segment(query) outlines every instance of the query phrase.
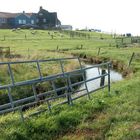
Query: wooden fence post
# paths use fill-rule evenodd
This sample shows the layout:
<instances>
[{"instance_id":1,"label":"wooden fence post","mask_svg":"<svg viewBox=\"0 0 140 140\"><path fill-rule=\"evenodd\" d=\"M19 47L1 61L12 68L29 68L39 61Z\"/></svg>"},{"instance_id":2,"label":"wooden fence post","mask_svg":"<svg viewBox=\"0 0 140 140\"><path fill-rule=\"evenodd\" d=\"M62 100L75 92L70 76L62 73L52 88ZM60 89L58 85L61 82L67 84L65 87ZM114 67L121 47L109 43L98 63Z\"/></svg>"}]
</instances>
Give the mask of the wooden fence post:
<instances>
[{"instance_id":1,"label":"wooden fence post","mask_svg":"<svg viewBox=\"0 0 140 140\"><path fill-rule=\"evenodd\" d=\"M99 56L100 52L100 48L99 47L97 55Z\"/></svg>"},{"instance_id":2,"label":"wooden fence post","mask_svg":"<svg viewBox=\"0 0 140 140\"><path fill-rule=\"evenodd\" d=\"M30 51L28 47L28 59L30 58L30 52L29 51Z\"/></svg>"},{"instance_id":3,"label":"wooden fence post","mask_svg":"<svg viewBox=\"0 0 140 140\"><path fill-rule=\"evenodd\" d=\"M132 61L135 55L135 53L133 52L129 61L128 66L130 67Z\"/></svg>"},{"instance_id":4,"label":"wooden fence post","mask_svg":"<svg viewBox=\"0 0 140 140\"><path fill-rule=\"evenodd\" d=\"M9 56L11 56L11 50L9 46L8 49Z\"/></svg>"},{"instance_id":5,"label":"wooden fence post","mask_svg":"<svg viewBox=\"0 0 140 140\"><path fill-rule=\"evenodd\" d=\"M124 39L122 37L121 41L122 45L124 43Z\"/></svg>"},{"instance_id":6,"label":"wooden fence post","mask_svg":"<svg viewBox=\"0 0 140 140\"><path fill-rule=\"evenodd\" d=\"M25 39L27 39L26 33L25 35Z\"/></svg>"},{"instance_id":7,"label":"wooden fence post","mask_svg":"<svg viewBox=\"0 0 140 140\"><path fill-rule=\"evenodd\" d=\"M81 49L83 49L83 44L81 44Z\"/></svg>"},{"instance_id":8,"label":"wooden fence post","mask_svg":"<svg viewBox=\"0 0 140 140\"><path fill-rule=\"evenodd\" d=\"M59 50L59 47L58 44L56 50Z\"/></svg>"},{"instance_id":9,"label":"wooden fence post","mask_svg":"<svg viewBox=\"0 0 140 140\"><path fill-rule=\"evenodd\" d=\"M53 37L55 36L51 35L51 39L55 38Z\"/></svg>"},{"instance_id":10,"label":"wooden fence post","mask_svg":"<svg viewBox=\"0 0 140 140\"><path fill-rule=\"evenodd\" d=\"M2 48L1 46L0 49L0 57L3 55Z\"/></svg>"},{"instance_id":11,"label":"wooden fence post","mask_svg":"<svg viewBox=\"0 0 140 140\"><path fill-rule=\"evenodd\" d=\"M6 38L4 34L4 42Z\"/></svg>"}]
</instances>

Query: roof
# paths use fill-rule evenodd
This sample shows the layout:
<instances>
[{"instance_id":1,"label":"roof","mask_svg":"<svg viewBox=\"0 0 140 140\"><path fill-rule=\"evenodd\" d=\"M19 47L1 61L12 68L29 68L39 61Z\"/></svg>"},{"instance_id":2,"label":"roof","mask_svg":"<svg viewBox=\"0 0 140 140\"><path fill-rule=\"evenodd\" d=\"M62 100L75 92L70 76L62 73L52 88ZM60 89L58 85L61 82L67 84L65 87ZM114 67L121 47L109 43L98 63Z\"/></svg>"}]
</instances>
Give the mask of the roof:
<instances>
[{"instance_id":1,"label":"roof","mask_svg":"<svg viewBox=\"0 0 140 140\"><path fill-rule=\"evenodd\" d=\"M13 18L19 16L19 15L24 14L29 17L32 17L30 16L37 14L35 13L23 13L25 12L19 13L12 13L4 12L0 12L0 18Z\"/></svg>"},{"instance_id":2,"label":"roof","mask_svg":"<svg viewBox=\"0 0 140 140\"><path fill-rule=\"evenodd\" d=\"M37 13L25 13L25 15L29 16L29 17L33 15L37 15ZM22 13L21 12L21 14L22 14Z\"/></svg>"},{"instance_id":3,"label":"roof","mask_svg":"<svg viewBox=\"0 0 140 140\"><path fill-rule=\"evenodd\" d=\"M19 13L12 13L4 12L0 12L0 17L3 18L10 18L15 17L19 15Z\"/></svg>"}]
</instances>

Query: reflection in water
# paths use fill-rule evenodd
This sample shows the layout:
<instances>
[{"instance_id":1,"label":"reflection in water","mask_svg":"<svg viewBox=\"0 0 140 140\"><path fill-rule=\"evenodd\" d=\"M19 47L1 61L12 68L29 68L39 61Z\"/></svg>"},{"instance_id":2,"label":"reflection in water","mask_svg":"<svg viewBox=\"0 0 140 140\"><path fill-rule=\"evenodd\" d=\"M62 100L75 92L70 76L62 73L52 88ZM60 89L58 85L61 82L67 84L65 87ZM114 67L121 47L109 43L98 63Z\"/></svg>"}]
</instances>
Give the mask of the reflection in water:
<instances>
[{"instance_id":1,"label":"reflection in water","mask_svg":"<svg viewBox=\"0 0 140 140\"><path fill-rule=\"evenodd\" d=\"M101 70L103 69L97 68L93 68L91 69L87 69L86 72L86 78L87 80L92 78L95 77L99 76L101 74ZM89 82L87 82L87 84L88 90L91 91L100 87L100 78ZM110 73L110 77L111 83L114 82L122 80L123 78L121 74L113 70L111 70ZM108 81L108 77L106 75L105 79L105 83L109 82ZM84 89L85 87L84 83L83 85L81 85L80 89ZM93 66L91 65L85 65L86 68L89 67Z\"/></svg>"}]
</instances>

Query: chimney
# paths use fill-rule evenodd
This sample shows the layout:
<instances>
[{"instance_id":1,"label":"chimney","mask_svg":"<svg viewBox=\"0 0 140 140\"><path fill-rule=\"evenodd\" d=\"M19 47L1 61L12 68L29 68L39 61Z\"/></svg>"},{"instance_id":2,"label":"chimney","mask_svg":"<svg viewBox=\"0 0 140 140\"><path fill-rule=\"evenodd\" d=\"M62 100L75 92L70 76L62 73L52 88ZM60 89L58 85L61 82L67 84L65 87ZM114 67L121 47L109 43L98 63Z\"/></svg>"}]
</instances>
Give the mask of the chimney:
<instances>
[{"instance_id":1,"label":"chimney","mask_svg":"<svg viewBox=\"0 0 140 140\"><path fill-rule=\"evenodd\" d=\"M42 8L44 7L40 6L40 10L44 9Z\"/></svg>"}]
</instances>

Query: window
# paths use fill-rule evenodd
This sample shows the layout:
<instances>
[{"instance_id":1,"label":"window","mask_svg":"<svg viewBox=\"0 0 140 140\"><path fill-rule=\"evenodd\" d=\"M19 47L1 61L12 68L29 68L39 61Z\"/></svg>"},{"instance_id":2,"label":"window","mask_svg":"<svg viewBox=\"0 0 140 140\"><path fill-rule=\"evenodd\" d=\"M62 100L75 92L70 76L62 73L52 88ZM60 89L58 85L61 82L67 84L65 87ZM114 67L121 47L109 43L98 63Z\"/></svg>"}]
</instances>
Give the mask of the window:
<instances>
[{"instance_id":1,"label":"window","mask_svg":"<svg viewBox=\"0 0 140 140\"><path fill-rule=\"evenodd\" d=\"M44 13L39 13L39 16L42 16L43 14Z\"/></svg>"},{"instance_id":2,"label":"window","mask_svg":"<svg viewBox=\"0 0 140 140\"><path fill-rule=\"evenodd\" d=\"M25 24L26 24L26 20L22 20L22 23Z\"/></svg>"},{"instance_id":3,"label":"window","mask_svg":"<svg viewBox=\"0 0 140 140\"><path fill-rule=\"evenodd\" d=\"M37 19L36 22L39 23L39 19Z\"/></svg>"},{"instance_id":4,"label":"window","mask_svg":"<svg viewBox=\"0 0 140 140\"><path fill-rule=\"evenodd\" d=\"M19 19L18 22L20 24L26 24L26 20L24 18L23 20Z\"/></svg>"},{"instance_id":5,"label":"window","mask_svg":"<svg viewBox=\"0 0 140 140\"><path fill-rule=\"evenodd\" d=\"M33 20L31 20L31 24L35 24L35 21Z\"/></svg>"},{"instance_id":6,"label":"window","mask_svg":"<svg viewBox=\"0 0 140 140\"><path fill-rule=\"evenodd\" d=\"M18 21L19 24L22 24L22 20L20 18Z\"/></svg>"},{"instance_id":7,"label":"window","mask_svg":"<svg viewBox=\"0 0 140 140\"><path fill-rule=\"evenodd\" d=\"M6 19L5 18L1 18L0 21L2 23L6 23Z\"/></svg>"},{"instance_id":8,"label":"window","mask_svg":"<svg viewBox=\"0 0 140 140\"><path fill-rule=\"evenodd\" d=\"M46 23L46 19L44 17L43 22Z\"/></svg>"}]
</instances>

